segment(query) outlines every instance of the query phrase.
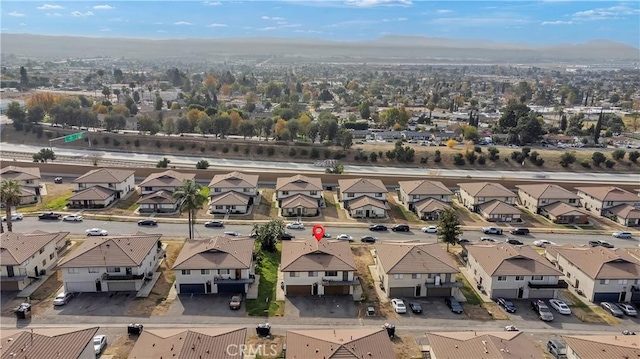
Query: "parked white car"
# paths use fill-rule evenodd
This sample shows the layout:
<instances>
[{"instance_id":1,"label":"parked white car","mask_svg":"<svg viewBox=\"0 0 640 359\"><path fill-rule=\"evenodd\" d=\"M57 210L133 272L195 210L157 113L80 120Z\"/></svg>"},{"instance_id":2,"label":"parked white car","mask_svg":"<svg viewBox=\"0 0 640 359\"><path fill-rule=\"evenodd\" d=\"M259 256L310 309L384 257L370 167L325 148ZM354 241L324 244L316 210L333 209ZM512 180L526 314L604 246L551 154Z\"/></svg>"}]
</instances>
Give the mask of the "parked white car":
<instances>
[{"instance_id":1,"label":"parked white car","mask_svg":"<svg viewBox=\"0 0 640 359\"><path fill-rule=\"evenodd\" d=\"M402 314L406 313L406 307L402 299L397 299L395 298L391 300L391 303L393 308L396 313Z\"/></svg>"},{"instance_id":2,"label":"parked white car","mask_svg":"<svg viewBox=\"0 0 640 359\"><path fill-rule=\"evenodd\" d=\"M541 239L543 240L537 240L533 242L534 245L538 247L544 247L549 246L556 245L555 243L547 240Z\"/></svg>"},{"instance_id":3,"label":"parked white car","mask_svg":"<svg viewBox=\"0 0 640 359\"><path fill-rule=\"evenodd\" d=\"M286 225L287 230L288 229L304 229L304 227L303 223L299 222L293 222Z\"/></svg>"},{"instance_id":4,"label":"parked white car","mask_svg":"<svg viewBox=\"0 0 640 359\"><path fill-rule=\"evenodd\" d=\"M618 307L627 315L630 316L637 316L638 314L636 308L635 308L631 305L627 303L617 303Z\"/></svg>"},{"instance_id":5,"label":"parked white car","mask_svg":"<svg viewBox=\"0 0 640 359\"><path fill-rule=\"evenodd\" d=\"M55 298L53 302L53 306L59 306L66 305L73 297L73 293L67 292L60 292Z\"/></svg>"},{"instance_id":6,"label":"parked white car","mask_svg":"<svg viewBox=\"0 0 640 359\"><path fill-rule=\"evenodd\" d=\"M106 335L98 335L93 338L94 349L96 357L97 356L101 354L104 350L107 344L107 339Z\"/></svg>"},{"instance_id":7,"label":"parked white car","mask_svg":"<svg viewBox=\"0 0 640 359\"><path fill-rule=\"evenodd\" d=\"M19 213L13 213L11 216L11 220L13 221L22 220L23 218L23 214ZM7 217L6 215L2 217L2 221L5 222L7 221Z\"/></svg>"},{"instance_id":8,"label":"parked white car","mask_svg":"<svg viewBox=\"0 0 640 359\"><path fill-rule=\"evenodd\" d=\"M83 217L79 215L75 214L70 214L72 215L67 215L63 217L63 221L79 222L83 221Z\"/></svg>"},{"instance_id":9,"label":"parked white car","mask_svg":"<svg viewBox=\"0 0 640 359\"><path fill-rule=\"evenodd\" d=\"M108 234L109 233L105 230L100 228L90 228L92 229L87 229L85 233L86 233L87 236L107 236Z\"/></svg>"},{"instance_id":10,"label":"parked white car","mask_svg":"<svg viewBox=\"0 0 640 359\"><path fill-rule=\"evenodd\" d=\"M436 226L427 226L422 228L421 231L425 233L437 233L438 231L438 227Z\"/></svg>"},{"instance_id":11,"label":"parked white car","mask_svg":"<svg viewBox=\"0 0 640 359\"><path fill-rule=\"evenodd\" d=\"M569 306L563 301L558 299L551 299L548 301L551 307L555 309L558 313L565 315L567 315L571 314L571 310Z\"/></svg>"},{"instance_id":12,"label":"parked white car","mask_svg":"<svg viewBox=\"0 0 640 359\"><path fill-rule=\"evenodd\" d=\"M345 234L341 234L337 236L336 239L341 240L350 241L348 242L353 242L354 240L352 236Z\"/></svg>"}]
</instances>

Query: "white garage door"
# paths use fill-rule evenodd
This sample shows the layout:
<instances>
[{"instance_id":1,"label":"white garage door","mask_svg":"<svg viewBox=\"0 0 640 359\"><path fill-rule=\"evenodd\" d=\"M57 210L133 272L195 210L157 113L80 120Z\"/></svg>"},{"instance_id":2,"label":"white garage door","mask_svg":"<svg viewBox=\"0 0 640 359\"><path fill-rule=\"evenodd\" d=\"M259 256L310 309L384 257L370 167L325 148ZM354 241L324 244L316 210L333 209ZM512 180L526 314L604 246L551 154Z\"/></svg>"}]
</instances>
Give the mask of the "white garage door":
<instances>
[{"instance_id":1,"label":"white garage door","mask_svg":"<svg viewBox=\"0 0 640 359\"><path fill-rule=\"evenodd\" d=\"M76 293L83 292L94 292L96 291L96 287L95 282L91 281L87 282L69 282L65 283L67 293L68 292Z\"/></svg>"},{"instance_id":2,"label":"white garage door","mask_svg":"<svg viewBox=\"0 0 640 359\"><path fill-rule=\"evenodd\" d=\"M115 291L136 291L136 283L132 281L133 282L123 281L125 282L115 281L113 282L109 282L108 285L108 291L112 292Z\"/></svg>"}]
</instances>

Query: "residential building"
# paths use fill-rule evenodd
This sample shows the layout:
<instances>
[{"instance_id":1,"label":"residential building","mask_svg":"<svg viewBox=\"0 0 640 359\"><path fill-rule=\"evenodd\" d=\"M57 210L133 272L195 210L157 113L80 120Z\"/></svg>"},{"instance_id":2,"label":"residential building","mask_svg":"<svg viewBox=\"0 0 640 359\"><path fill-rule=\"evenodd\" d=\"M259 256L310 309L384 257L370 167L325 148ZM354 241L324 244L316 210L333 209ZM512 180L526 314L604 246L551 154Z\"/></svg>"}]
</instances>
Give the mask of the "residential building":
<instances>
[{"instance_id":1,"label":"residential building","mask_svg":"<svg viewBox=\"0 0 640 359\"><path fill-rule=\"evenodd\" d=\"M442 182L425 180L413 180L411 181L399 181L399 200L408 210L417 213L422 218L438 219L440 211L450 207L452 191L447 188Z\"/></svg>"},{"instance_id":2,"label":"residential building","mask_svg":"<svg viewBox=\"0 0 640 359\"><path fill-rule=\"evenodd\" d=\"M460 332L431 332L425 333L429 343L428 348L429 358L438 359L446 358L453 359L485 358L498 359L527 358L540 358L545 356L536 346L523 332L515 331L487 332L465 331Z\"/></svg>"},{"instance_id":3,"label":"residential building","mask_svg":"<svg viewBox=\"0 0 640 359\"><path fill-rule=\"evenodd\" d=\"M355 277L356 265L348 241L326 240L318 241L314 238L309 239L285 241L282 242L281 267L283 274L284 289L285 295L353 295L354 286L359 284L359 280Z\"/></svg>"},{"instance_id":4,"label":"residential building","mask_svg":"<svg viewBox=\"0 0 640 359\"><path fill-rule=\"evenodd\" d=\"M634 194L630 192L617 187L609 186L597 186L595 187L580 187L576 188L579 197L584 208L597 214L611 219L627 226L636 226L640 225L640 196Z\"/></svg>"},{"instance_id":5,"label":"residential building","mask_svg":"<svg viewBox=\"0 0 640 359\"><path fill-rule=\"evenodd\" d=\"M164 254L160 240L162 234L147 234L139 232L132 235L101 237L89 237L75 250L64 258L58 266L62 273L65 292L103 292L126 291L138 291L147 279L152 276Z\"/></svg>"},{"instance_id":6,"label":"residential building","mask_svg":"<svg viewBox=\"0 0 640 359\"><path fill-rule=\"evenodd\" d=\"M0 356L3 358L54 358L77 359L95 359L96 356L93 344L93 338L99 330L99 326L87 328L42 328L20 329L3 329L0 340Z\"/></svg>"},{"instance_id":7,"label":"residential building","mask_svg":"<svg viewBox=\"0 0 640 359\"><path fill-rule=\"evenodd\" d=\"M185 180L195 178L195 173L184 173L173 170L168 170L162 172L149 174L149 176L138 185L140 188L140 194L143 195L151 194L159 191L174 192L176 187L181 186Z\"/></svg>"},{"instance_id":8,"label":"residential building","mask_svg":"<svg viewBox=\"0 0 640 359\"><path fill-rule=\"evenodd\" d=\"M628 336L617 334L619 335L568 335L562 336L567 346L566 355L567 359L601 359L605 357L609 359L625 359L638 357L640 355L637 336Z\"/></svg>"},{"instance_id":9,"label":"residential building","mask_svg":"<svg viewBox=\"0 0 640 359\"><path fill-rule=\"evenodd\" d=\"M104 168L89 171L72 182L75 184L75 194L68 199L70 208L81 209L86 209L103 208L107 207L119 199L124 197L135 189L134 175L136 171Z\"/></svg>"},{"instance_id":10,"label":"residential building","mask_svg":"<svg viewBox=\"0 0 640 359\"><path fill-rule=\"evenodd\" d=\"M499 183L481 182L475 182L473 183L462 183L458 184L460 188L459 197L461 203L467 208L473 212L478 212L480 205L496 200L501 201L512 206L516 203L517 195Z\"/></svg>"},{"instance_id":11,"label":"residential building","mask_svg":"<svg viewBox=\"0 0 640 359\"><path fill-rule=\"evenodd\" d=\"M504 202L500 200L492 200L492 201L481 204L477 207L478 212L481 214L484 219L490 222L517 222L521 221L521 213L519 209L513 205Z\"/></svg>"},{"instance_id":12,"label":"residential building","mask_svg":"<svg viewBox=\"0 0 640 359\"><path fill-rule=\"evenodd\" d=\"M40 178L41 180L40 169L37 167L28 167L8 166L0 169L0 177L3 181L13 179L19 182L22 188L21 192L19 205L25 205L39 202L41 198L41 192Z\"/></svg>"},{"instance_id":13,"label":"residential building","mask_svg":"<svg viewBox=\"0 0 640 359\"><path fill-rule=\"evenodd\" d=\"M465 246L463 253L467 258L467 267L478 285L482 286L490 298L515 298L519 299L538 298L555 298L558 289L567 288L567 284L559 278L563 274L530 246L517 246L504 243L488 245L483 244L469 245Z\"/></svg>"},{"instance_id":14,"label":"residential building","mask_svg":"<svg viewBox=\"0 0 640 359\"><path fill-rule=\"evenodd\" d=\"M579 207L580 203L579 202L580 197L575 193L557 185L541 183L542 184L537 184L517 185L520 204L532 212L537 214L541 214L541 210L546 206L559 202L567 204L568 206Z\"/></svg>"},{"instance_id":15,"label":"residential building","mask_svg":"<svg viewBox=\"0 0 640 359\"><path fill-rule=\"evenodd\" d=\"M549 219L553 222L559 224L589 224L589 214L584 211L584 209L562 202L558 201L540 208L539 213Z\"/></svg>"},{"instance_id":16,"label":"residential building","mask_svg":"<svg viewBox=\"0 0 640 359\"><path fill-rule=\"evenodd\" d=\"M360 359L364 358L371 359L385 359L396 358L394 350L388 334L386 330L381 328L359 329L338 329L304 330L287 331L286 338L286 359L323 358Z\"/></svg>"},{"instance_id":17,"label":"residential building","mask_svg":"<svg viewBox=\"0 0 640 359\"><path fill-rule=\"evenodd\" d=\"M178 294L240 293L246 293L250 284L254 282L254 267L253 260L254 238L236 238L217 236L216 237L200 240L187 240L176 260L173 267L176 279L175 286Z\"/></svg>"},{"instance_id":18,"label":"residential building","mask_svg":"<svg viewBox=\"0 0 640 359\"><path fill-rule=\"evenodd\" d=\"M178 211L181 203L180 199L174 196L173 192L165 190L158 190L142 197L136 202L138 205L138 211L141 213L174 213Z\"/></svg>"},{"instance_id":19,"label":"residential building","mask_svg":"<svg viewBox=\"0 0 640 359\"><path fill-rule=\"evenodd\" d=\"M317 216L320 212L320 208L325 206L323 194L322 178L318 177L310 177L302 175L296 175L291 177L278 177L276 184L276 197L283 216Z\"/></svg>"},{"instance_id":20,"label":"residential building","mask_svg":"<svg viewBox=\"0 0 640 359\"><path fill-rule=\"evenodd\" d=\"M386 195L388 191L381 180L377 179L357 178L352 179L338 179L338 198L343 204L343 206L353 218L377 218L386 217L389 207L386 200Z\"/></svg>"},{"instance_id":21,"label":"residential building","mask_svg":"<svg viewBox=\"0 0 640 359\"><path fill-rule=\"evenodd\" d=\"M69 232L23 234L12 232L5 232L0 235L0 287L2 291L18 291L23 289L35 280L55 266L58 260L57 251L57 243L67 237Z\"/></svg>"},{"instance_id":22,"label":"residential building","mask_svg":"<svg viewBox=\"0 0 640 359\"><path fill-rule=\"evenodd\" d=\"M209 327L201 328L145 329L137 339L133 348L127 357L131 359L166 358L197 358L238 359L245 358L244 351L247 334L247 328L222 328Z\"/></svg>"},{"instance_id":23,"label":"residential building","mask_svg":"<svg viewBox=\"0 0 640 359\"><path fill-rule=\"evenodd\" d=\"M378 275L385 292L390 298L399 297L441 297L454 295L454 291L461 287L462 283L455 281L458 270L456 265L439 243L385 242L375 244L375 263Z\"/></svg>"},{"instance_id":24,"label":"residential building","mask_svg":"<svg viewBox=\"0 0 640 359\"><path fill-rule=\"evenodd\" d=\"M259 175L250 175L235 171L227 174L221 174L214 176L209 185L210 191L210 212L214 213L243 214L247 213L255 198L259 193L257 188Z\"/></svg>"},{"instance_id":25,"label":"residential building","mask_svg":"<svg viewBox=\"0 0 640 359\"><path fill-rule=\"evenodd\" d=\"M587 299L595 303L606 301L621 302L640 301L640 261L624 250L619 248L613 249L598 247L555 246L546 248L545 255L565 276L570 284L577 289L582 290Z\"/></svg>"}]
</instances>

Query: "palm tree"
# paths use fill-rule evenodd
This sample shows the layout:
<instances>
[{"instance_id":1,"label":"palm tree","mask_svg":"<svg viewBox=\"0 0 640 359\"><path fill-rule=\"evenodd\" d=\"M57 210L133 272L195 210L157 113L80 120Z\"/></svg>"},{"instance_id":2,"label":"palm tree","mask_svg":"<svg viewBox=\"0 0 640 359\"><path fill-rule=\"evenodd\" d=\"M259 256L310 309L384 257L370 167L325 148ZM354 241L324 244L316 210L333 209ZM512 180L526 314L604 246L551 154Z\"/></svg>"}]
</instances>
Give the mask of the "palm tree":
<instances>
[{"instance_id":1,"label":"palm tree","mask_svg":"<svg viewBox=\"0 0 640 359\"><path fill-rule=\"evenodd\" d=\"M180 212L187 211L188 213L189 235L189 239L193 239L194 226L196 217L196 211L202 208L202 207L207 200L207 197L201 192L202 186L198 184L192 179L186 179L181 186L177 187L173 195L173 196L181 201L180 208Z\"/></svg>"},{"instance_id":2,"label":"palm tree","mask_svg":"<svg viewBox=\"0 0 640 359\"><path fill-rule=\"evenodd\" d=\"M11 219L12 215L12 206L20 203L20 199L22 190L21 184L16 180L9 180L3 181L0 187L0 201L4 203L6 212L7 231L12 233L12 223ZM2 232L4 229L1 226Z\"/></svg>"}]
</instances>

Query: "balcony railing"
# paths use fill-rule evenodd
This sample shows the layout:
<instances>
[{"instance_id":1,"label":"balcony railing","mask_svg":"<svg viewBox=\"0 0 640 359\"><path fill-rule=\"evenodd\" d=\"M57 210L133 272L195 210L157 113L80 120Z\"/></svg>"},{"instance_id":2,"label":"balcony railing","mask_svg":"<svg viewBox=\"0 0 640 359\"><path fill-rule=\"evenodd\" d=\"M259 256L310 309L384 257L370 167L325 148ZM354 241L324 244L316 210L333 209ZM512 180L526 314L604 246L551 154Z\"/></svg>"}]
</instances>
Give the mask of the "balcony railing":
<instances>
[{"instance_id":1,"label":"balcony railing","mask_svg":"<svg viewBox=\"0 0 640 359\"><path fill-rule=\"evenodd\" d=\"M238 278L240 279L233 278L217 277L215 278L214 279L214 283L217 284L250 284L254 283L255 279L256 278Z\"/></svg>"},{"instance_id":2,"label":"balcony railing","mask_svg":"<svg viewBox=\"0 0 640 359\"><path fill-rule=\"evenodd\" d=\"M103 273L102 278L102 280L109 281L130 280L140 280L145 278L145 275L141 274L137 274L135 275L131 274L119 275L115 275L107 273Z\"/></svg>"},{"instance_id":3,"label":"balcony railing","mask_svg":"<svg viewBox=\"0 0 640 359\"><path fill-rule=\"evenodd\" d=\"M23 280L28 276L24 275L15 275L13 276L0 276L0 281L19 281Z\"/></svg>"},{"instance_id":4,"label":"balcony railing","mask_svg":"<svg viewBox=\"0 0 640 359\"><path fill-rule=\"evenodd\" d=\"M337 286L352 285L356 285L360 284L358 277L354 277L354 279L352 280L346 280L331 278L322 278L322 285L325 286Z\"/></svg>"},{"instance_id":5,"label":"balcony railing","mask_svg":"<svg viewBox=\"0 0 640 359\"><path fill-rule=\"evenodd\" d=\"M559 280L557 284L546 283L542 283L528 282L528 287L532 289L564 289L568 288L568 284L563 280Z\"/></svg>"},{"instance_id":6,"label":"balcony railing","mask_svg":"<svg viewBox=\"0 0 640 359\"><path fill-rule=\"evenodd\" d=\"M429 282L425 282L425 287L428 288L458 288L463 286L464 285L460 282L455 281L457 282L446 282L438 284Z\"/></svg>"}]
</instances>

